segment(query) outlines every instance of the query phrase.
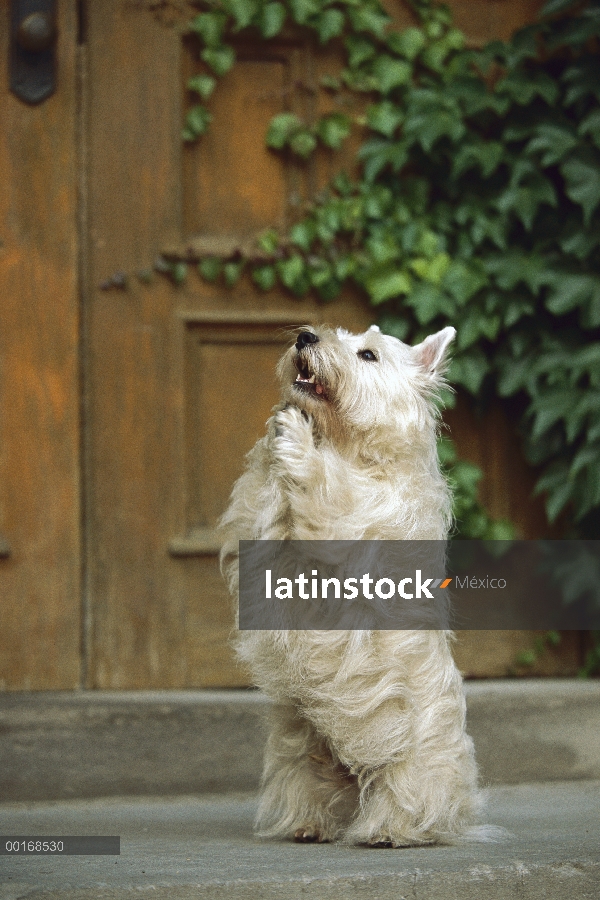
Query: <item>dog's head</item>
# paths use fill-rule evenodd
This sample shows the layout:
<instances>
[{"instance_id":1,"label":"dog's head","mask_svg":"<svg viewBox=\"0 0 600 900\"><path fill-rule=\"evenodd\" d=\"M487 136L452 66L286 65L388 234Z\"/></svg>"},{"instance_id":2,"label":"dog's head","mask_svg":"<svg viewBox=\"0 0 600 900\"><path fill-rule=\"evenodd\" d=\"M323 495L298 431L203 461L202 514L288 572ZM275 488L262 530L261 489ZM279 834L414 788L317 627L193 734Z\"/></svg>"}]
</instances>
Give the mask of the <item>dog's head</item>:
<instances>
[{"instance_id":1,"label":"dog's head","mask_svg":"<svg viewBox=\"0 0 600 900\"><path fill-rule=\"evenodd\" d=\"M447 350L456 333L454 328L448 326L413 348L373 326L366 332L358 335L343 330L308 326L300 330L295 345L285 353L278 367L283 401L296 406L312 416L317 430L330 434L345 433L346 439L354 432L388 434L391 439L425 428L434 421L433 399L442 384Z\"/></svg>"}]
</instances>

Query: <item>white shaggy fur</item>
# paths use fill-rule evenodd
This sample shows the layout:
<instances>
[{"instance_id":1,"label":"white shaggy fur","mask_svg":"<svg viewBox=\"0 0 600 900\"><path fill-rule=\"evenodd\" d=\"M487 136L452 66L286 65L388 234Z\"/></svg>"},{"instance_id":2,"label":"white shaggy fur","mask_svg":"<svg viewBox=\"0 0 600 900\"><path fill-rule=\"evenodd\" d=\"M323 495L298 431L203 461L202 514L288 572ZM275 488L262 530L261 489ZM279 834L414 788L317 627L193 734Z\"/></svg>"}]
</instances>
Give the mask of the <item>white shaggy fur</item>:
<instances>
[{"instance_id":1,"label":"white shaggy fur","mask_svg":"<svg viewBox=\"0 0 600 900\"><path fill-rule=\"evenodd\" d=\"M471 825L480 804L472 742L465 732L465 705L461 678L451 656L449 631L240 631L236 644L241 659L250 665L256 684L274 700L257 824L262 835L321 841L337 840L395 847L453 841L475 833ZM233 489L231 504L222 521L225 537L221 561L233 594L237 594L237 543L239 539L354 540L360 539L445 540L451 520L449 488L439 470L436 448L436 415L433 400L441 384L444 355L456 332L449 327L412 348L374 328L361 335L308 326L278 365L283 398L269 422L267 433L248 455L247 468Z\"/></svg>"}]
</instances>

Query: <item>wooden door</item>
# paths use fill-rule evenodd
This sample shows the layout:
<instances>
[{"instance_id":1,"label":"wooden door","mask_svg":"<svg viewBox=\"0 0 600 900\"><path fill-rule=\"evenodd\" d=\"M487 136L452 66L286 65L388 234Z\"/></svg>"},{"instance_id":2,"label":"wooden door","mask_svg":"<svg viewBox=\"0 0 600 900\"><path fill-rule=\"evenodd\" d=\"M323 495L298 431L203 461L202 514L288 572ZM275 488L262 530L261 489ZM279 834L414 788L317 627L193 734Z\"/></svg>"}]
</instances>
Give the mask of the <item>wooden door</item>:
<instances>
[{"instance_id":1,"label":"wooden door","mask_svg":"<svg viewBox=\"0 0 600 900\"><path fill-rule=\"evenodd\" d=\"M369 310L351 301L324 309L275 292L265 296L245 277L232 289L204 283L193 271L181 287L158 275L148 285L135 274L149 268L163 251L188 256L188 247L226 249L257 235L268 226L289 223L295 205L316 188L315 170L286 164L265 148L264 136L272 115L287 108L303 109L313 96L306 88L312 62L308 47L292 39L266 47L245 42L237 47L239 61L218 86L210 104L215 116L209 133L195 145L185 147L180 139L188 78L199 69L194 46L183 37L177 16L171 24L154 4L109 0L88 4L86 43L88 48L87 90L89 267L85 297L86 391L86 521L88 686L106 688L245 684L245 674L236 668L227 645L233 614L218 570L215 526L247 451L264 431L265 422L277 397L273 367L289 340L289 326L325 317L359 329L369 321ZM113 274L127 273L127 288L109 287Z\"/></svg>"},{"instance_id":2,"label":"wooden door","mask_svg":"<svg viewBox=\"0 0 600 900\"><path fill-rule=\"evenodd\" d=\"M9 90L9 2L0 1L0 689L72 688L80 684L80 616L79 399L77 193L78 144L77 139L77 28L76 3L64 2L58 5L56 57L60 88L42 104L28 105Z\"/></svg>"},{"instance_id":3,"label":"wooden door","mask_svg":"<svg viewBox=\"0 0 600 900\"><path fill-rule=\"evenodd\" d=\"M331 57L293 34L269 45L238 43L238 63L219 84L210 105L215 117L208 134L192 147L181 144L187 78L199 69L195 51L180 27L194 4L128 0L58 0L57 90L45 103L29 107L9 93L6 65L1 65L0 144L0 689L227 686L246 682L227 645L233 614L218 571L215 526L247 451L260 435L277 395L273 369L294 325L322 320L362 331L374 312L353 296L325 307L275 291L264 295L244 276L233 289L205 283L193 272L181 287L150 271L160 254L185 257L231 249L273 224L289 225L298 209L331 175L332 160L324 153L311 165L297 167L264 149L265 131L272 115L287 108L309 117L328 111L313 86L334 63ZM458 21L479 41L510 30L531 13L529 3L505 0L502 24L493 19L494 4L457 2ZM464 667L479 674L501 673L514 654L510 647L482 669L469 660L481 657L477 639L463 644ZM0 52L6 61L9 0L0 0ZM481 425L469 423L455 435L469 454ZM406 24L407 6L390 0L390 6ZM493 473L486 452L481 464Z\"/></svg>"}]
</instances>

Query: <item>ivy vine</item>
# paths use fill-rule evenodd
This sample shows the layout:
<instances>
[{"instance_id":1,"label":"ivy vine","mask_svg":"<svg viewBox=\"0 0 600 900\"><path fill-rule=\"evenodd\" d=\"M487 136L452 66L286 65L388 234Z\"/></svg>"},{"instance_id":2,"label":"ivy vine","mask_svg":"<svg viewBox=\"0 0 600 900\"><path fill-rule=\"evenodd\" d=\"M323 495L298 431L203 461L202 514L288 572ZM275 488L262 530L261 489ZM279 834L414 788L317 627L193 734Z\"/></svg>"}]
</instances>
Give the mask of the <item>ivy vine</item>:
<instances>
[{"instance_id":1,"label":"ivy vine","mask_svg":"<svg viewBox=\"0 0 600 900\"><path fill-rule=\"evenodd\" d=\"M360 175L351 177L342 170L285 235L272 228L259 237L256 254L199 260L202 278L234 284L246 267L255 283L267 292L278 283L298 297L314 290L324 302L334 299L349 282L359 286L377 309L382 330L413 342L449 323L458 328L457 347L448 377L481 404L493 397L512 398L521 409L519 425L526 459L540 470L536 491L544 494L549 523L564 512L573 536L597 538L600 530L600 72L598 63L599 1L549 0L537 22L520 30L508 43L496 41L480 50L469 49L448 8L425 0L410 1L416 24L398 33L378 0L204 0L189 24L205 69L187 84L197 101L187 112L183 140L196 141L211 124L210 99L216 84L235 64L231 39L244 31L271 41L289 24L306 30L322 45L334 40L343 47L345 63L336 77L324 77L318 87L338 100L338 110L310 123L287 111L274 117L264 138L271 150L305 160L321 145L335 152L356 128L361 132ZM441 444L441 459L457 488L457 518L464 537L509 537L509 526L491 522L476 499L479 470L457 459L448 439ZM175 281L186 278L185 262L169 263Z\"/></svg>"}]
</instances>

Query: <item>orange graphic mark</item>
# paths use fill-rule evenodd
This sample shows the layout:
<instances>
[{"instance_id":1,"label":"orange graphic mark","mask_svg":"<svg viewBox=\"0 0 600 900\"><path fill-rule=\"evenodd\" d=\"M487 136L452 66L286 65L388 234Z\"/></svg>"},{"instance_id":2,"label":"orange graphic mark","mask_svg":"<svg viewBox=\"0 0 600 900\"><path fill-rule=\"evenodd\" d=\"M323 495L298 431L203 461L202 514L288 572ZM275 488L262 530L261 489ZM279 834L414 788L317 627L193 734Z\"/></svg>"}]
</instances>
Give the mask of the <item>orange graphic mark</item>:
<instances>
[{"instance_id":1,"label":"orange graphic mark","mask_svg":"<svg viewBox=\"0 0 600 900\"><path fill-rule=\"evenodd\" d=\"M442 589L446 588L451 582L453 578L448 578L444 580L440 586L441 590Z\"/></svg>"}]
</instances>

